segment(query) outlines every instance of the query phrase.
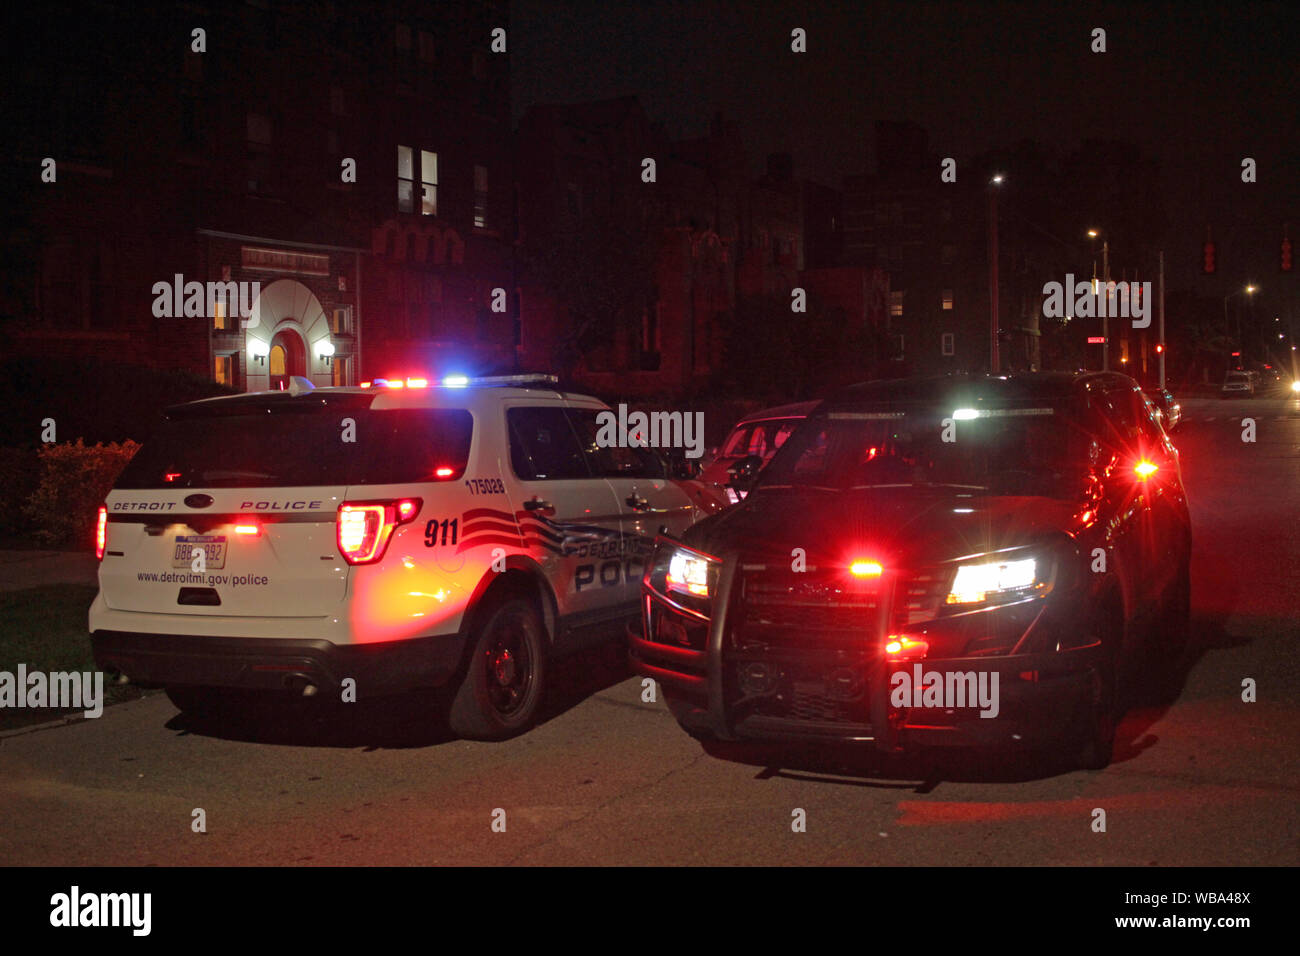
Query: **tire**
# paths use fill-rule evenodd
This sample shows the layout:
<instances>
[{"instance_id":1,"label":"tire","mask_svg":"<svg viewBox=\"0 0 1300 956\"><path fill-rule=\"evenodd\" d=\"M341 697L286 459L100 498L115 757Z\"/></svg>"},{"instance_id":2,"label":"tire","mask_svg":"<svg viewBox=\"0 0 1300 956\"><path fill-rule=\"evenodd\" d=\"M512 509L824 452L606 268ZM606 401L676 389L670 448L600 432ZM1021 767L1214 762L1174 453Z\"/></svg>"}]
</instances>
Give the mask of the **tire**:
<instances>
[{"instance_id":1,"label":"tire","mask_svg":"<svg viewBox=\"0 0 1300 956\"><path fill-rule=\"evenodd\" d=\"M1076 743L1075 762L1080 769L1103 770L1112 760L1116 734L1122 710L1119 691L1119 645L1124 627L1122 612L1112 603L1098 615L1098 627L1102 642L1102 656L1093 670L1089 697L1084 701L1076 728Z\"/></svg>"},{"instance_id":2,"label":"tire","mask_svg":"<svg viewBox=\"0 0 1300 956\"><path fill-rule=\"evenodd\" d=\"M451 729L464 739L501 740L523 732L535 722L544 697L547 669L547 645L544 628L535 607L526 600L515 598L502 601L486 610L480 627L476 629L464 677L452 700L448 720Z\"/></svg>"}]
</instances>

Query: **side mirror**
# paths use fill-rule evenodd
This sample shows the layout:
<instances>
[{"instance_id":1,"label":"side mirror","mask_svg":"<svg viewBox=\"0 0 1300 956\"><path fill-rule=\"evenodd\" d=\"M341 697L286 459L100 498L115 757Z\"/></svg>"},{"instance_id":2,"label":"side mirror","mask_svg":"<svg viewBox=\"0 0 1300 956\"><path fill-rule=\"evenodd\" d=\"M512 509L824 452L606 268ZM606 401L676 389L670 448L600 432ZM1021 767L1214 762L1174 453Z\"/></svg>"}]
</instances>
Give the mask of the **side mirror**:
<instances>
[{"instance_id":1,"label":"side mirror","mask_svg":"<svg viewBox=\"0 0 1300 956\"><path fill-rule=\"evenodd\" d=\"M702 470L700 459L673 458L670 463L670 472L672 477L678 480L692 480L698 477Z\"/></svg>"}]
</instances>

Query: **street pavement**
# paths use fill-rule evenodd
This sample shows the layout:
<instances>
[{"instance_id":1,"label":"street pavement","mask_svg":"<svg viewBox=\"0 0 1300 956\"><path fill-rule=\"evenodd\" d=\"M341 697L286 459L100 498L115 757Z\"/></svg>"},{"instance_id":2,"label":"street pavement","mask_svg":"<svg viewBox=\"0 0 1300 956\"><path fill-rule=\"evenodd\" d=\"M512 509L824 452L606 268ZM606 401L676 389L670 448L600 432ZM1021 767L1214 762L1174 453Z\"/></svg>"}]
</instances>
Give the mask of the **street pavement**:
<instances>
[{"instance_id":1,"label":"street pavement","mask_svg":"<svg viewBox=\"0 0 1300 956\"><path fill-rule=\"evenodd\" d=\"M606 653L568 661L558 674L572 689L556 696L553 715L531 733L501 744L451 739L431 705L419 699L303 714L289 708L233 726L188 723L161 694L107 709L102 718L0 738L0 860L10 864L218 864L276 865L469 864L1296 865L1300 746L1296 642L1300 634L1300 405L1287 398L1183 401L1185 422L1175 435L1194 514L1193 635L1176 700L1140 704L1123 721L1114 764L1098 773L977 759L940 767L864 763L835 756L730 749L711 754L677 728L661 702L642 703L640 681L626 677ZM1243 417L1255 420L1256 442L1242 442ZM1257 703L1240 699L1246 678L1257 683ZM206 815L206 834L190 826L197 807ZM791 828L798 809L806 813L806 833ZM1106 832L1094 831L1095 810L1105 810Z\"/></svg>"}]
</instances>

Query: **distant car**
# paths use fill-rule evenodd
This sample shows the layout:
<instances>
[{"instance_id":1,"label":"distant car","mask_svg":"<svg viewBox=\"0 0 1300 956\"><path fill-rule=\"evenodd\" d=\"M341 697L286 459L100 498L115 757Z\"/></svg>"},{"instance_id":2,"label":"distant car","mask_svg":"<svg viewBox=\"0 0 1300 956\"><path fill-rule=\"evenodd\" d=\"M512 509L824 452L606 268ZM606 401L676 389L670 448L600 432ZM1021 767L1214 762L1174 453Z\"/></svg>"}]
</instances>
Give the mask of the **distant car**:
<instances>
[{"instance_id":1,"label":"distant car","mask_svg":"<svg viewBox=\"0 0 1300 956\"><path fill-rule=\"evenodd\" d=\"M870 382L831 396L807 417L756 480L744 502L695 523L681 538L662 534L643 583L642 624L628 636L637 673L657 680L673 717L699 738L859 742L889 753L932 746L994 747L1006 743L1074 754L1080 766L1099 768L1109 761L1126 694L1154 656L1177 657L1189 629L1191 527L1177 452L1133 380L1112 371Z\"/></svg>"},{"instance_id":2,"label":"distant car","mask_svg":"<svg viewBox=\"0 0 1300 956\"><path fill-rule=\"evenodd\" d=\"M1232 370L1227 373L1221 389L1222 395L1226 397L1237 396L1254 396L1256 389L1256 379L1254 373L1241 370Z\"/></svg>"},{"instance_id":3,"label":"distant car","mask_svg":"<svg viewBox=\"0 0 1300 956\"><path fill-rule=\"evenodd\" d=\"M733 428L711 462L706 465L699 476L699 480L725 486L731 484L733 479L731 469L745 459L755 457L761 460L761 464L751 462L751 468L760 467L768 462L796 427L818 403L814 401L774 407L755 412L742 418ZM728 497L734 504L744 495L728 487Z\"/></svg>"},{"instance_id":4,"label":"distant car","mask_svg":"<svg viewBox=\"0 0 1300 956\"><path fill-rule=\"evenodd\" d=\"M1179 424L1181 420L1181 408L1167 388L1150 387L1143 390L1147 398L1151 401L1160 417L1163 426L1166 432L1171 433Z\"/></svg>"}]
</instances>

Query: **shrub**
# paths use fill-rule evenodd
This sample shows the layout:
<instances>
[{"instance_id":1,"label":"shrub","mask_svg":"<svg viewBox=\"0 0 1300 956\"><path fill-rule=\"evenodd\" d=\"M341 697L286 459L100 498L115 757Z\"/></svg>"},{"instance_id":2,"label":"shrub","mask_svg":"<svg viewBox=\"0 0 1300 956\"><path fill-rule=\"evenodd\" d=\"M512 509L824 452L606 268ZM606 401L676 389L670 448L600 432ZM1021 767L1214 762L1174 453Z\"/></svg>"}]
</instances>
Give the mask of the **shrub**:
<instances>
[{"instance_id":1,"label":"shrub","mask_svg":"<svg viewBox=\"0 0 1300 956\"><path fill-rule=\"evenodd\" d=\"M122 470L139 448L139 444L133 441L86 446L79 438L76 442L45 445L39 451L41 473L38 487L29 497L24 510L35 526L34 537L38 543L49 545L71 543L89 545L93 542L98 510Z\"/></svg>"},{"instance_id":2,"label":"shrub","mask_svg":"<svg viewBox=\"0 0 1300 956\"><path fill-rule=\"evenodd\" d=\"M30 530L30 524L23 505L38 486L41 471L38 454L34 449L24 448L0 447L0 536L19 536Z\"/></svg>"}]
</instances>

